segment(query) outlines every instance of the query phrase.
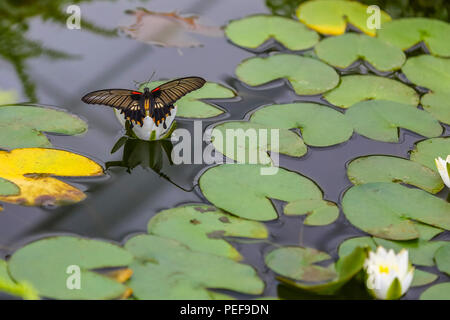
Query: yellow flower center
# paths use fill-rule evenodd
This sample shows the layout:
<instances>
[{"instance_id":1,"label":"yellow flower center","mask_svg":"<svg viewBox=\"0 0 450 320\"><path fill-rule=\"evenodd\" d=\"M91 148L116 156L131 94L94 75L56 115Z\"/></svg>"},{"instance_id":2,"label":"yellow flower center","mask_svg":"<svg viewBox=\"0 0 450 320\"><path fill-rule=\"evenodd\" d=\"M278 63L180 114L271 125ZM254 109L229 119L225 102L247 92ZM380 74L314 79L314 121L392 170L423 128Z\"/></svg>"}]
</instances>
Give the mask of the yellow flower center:
<instances>
[{"instance_id":1,"label":"yellow flower center","mask_svg":"<svg viewBox=\"0 0 450 320\"><path fill-rule=\"evenodd\" d=\"M384 265L380 265L379 267L379 271L380 273L384 273L388 274L389 272L389 267Z\"/></svg>"}]
</instances>

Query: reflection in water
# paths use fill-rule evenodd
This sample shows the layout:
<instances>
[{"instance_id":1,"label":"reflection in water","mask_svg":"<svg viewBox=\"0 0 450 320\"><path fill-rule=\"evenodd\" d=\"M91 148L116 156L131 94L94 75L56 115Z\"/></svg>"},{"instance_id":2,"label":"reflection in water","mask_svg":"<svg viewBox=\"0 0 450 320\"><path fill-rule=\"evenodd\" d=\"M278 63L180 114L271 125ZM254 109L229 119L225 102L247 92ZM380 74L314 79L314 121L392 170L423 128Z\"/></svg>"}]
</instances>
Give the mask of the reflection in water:
<instances>
[{"instance_id":1,"label":"reflection in water","mask_svg":"<svg viewBox=\"0 0 450 320\"><path fill-rule=\"evenodd\" d=\"M377 5L389 14L392 18L409 17L425 17L438 19L446 21L450 21L450 2L447 0L359 0L359 2L369 5ZM290 17L295 15L295 13L297 6L307 0L266 0L266 5L273 14Z\"/></svg>"},{"instance_id":2,"label":"reflection in water","mask_svg":"<svg viewBox=\"0 0 450 320\"><path fill-rule=\"evenodd\" d=\"M67 5L78 4L85 2L90 2L93 0L61 0L57 1L51 0L2 0L0 3L0 57L10 63L14 68L22 84L24 92L28 99L32 102L37 102L35 85L29 76L27 69L27 59L43 56L53 60L74 58L75 56L56 49L46 48L43 43L28 38L26 34L29 28L30 19L38 17L45 21L50 21L65 26L69 15L65 12ZM103 29L91 22L81 19L82 28L101 35L108 36L116 36L116 30Z\"/></svg>"},{"instance_id":3,"label":"reflection in water","mask_svg":"<svg viewBox=\"0 0 450 320\"><path fill-rule=\"evenodd\" d=\"M146 141L126 136L122 136L116 143L110 153L115 153L123 147L123 153L122 160L118 161L105 162L106 169L113 167L121 167L126 168L128 173L138 166L140 166L145 169L149 168L158 174L158 175L177 187L187 192L191 192L194 189L186 189L171 180L166 174L161 171L163 168L165 163L164 158L165 153L169 165L173 165L171 157L173 146L171 140L164 140Z\"/></svg>"}]
</instances>

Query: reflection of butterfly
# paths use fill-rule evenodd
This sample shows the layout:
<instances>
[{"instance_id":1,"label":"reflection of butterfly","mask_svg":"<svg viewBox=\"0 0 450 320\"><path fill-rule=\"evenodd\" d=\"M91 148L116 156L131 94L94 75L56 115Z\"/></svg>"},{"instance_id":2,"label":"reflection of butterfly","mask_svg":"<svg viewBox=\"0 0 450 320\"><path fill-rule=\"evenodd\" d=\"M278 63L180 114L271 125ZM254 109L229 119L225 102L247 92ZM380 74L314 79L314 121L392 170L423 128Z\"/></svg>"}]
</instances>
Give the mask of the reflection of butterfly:
<instances>
[{"instance_id":1,"label":"reflection of butterfly","mask_svg":"<svg viewBox=\"0 0 450 320\"><path fill-rule=\"evenodd\" d=\"M171 113L171 109L174 108L173 104L183 96L190 92L200 88L207 82L203 78L197 77L187 77L173 80L159 86L151 91L146 87L143 93L138 91L123 89L111 89L94 91L85 95L82 99L83 102L90 104L98 104L110 106L119 109L124 114L126 119L142 126L145 117L150 116L158 127L161 122L166 130L165 120Z\"/></svg>"}]
</instances>

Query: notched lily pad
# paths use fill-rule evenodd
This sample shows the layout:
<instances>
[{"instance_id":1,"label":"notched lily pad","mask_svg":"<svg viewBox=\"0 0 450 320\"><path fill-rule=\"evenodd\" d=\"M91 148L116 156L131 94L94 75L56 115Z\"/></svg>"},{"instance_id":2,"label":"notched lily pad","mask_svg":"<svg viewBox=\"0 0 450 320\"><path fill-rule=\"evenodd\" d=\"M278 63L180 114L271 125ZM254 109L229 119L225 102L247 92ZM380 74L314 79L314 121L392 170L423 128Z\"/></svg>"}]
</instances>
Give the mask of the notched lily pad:
<instances>
[{"instance_id":1,"label":"notched lily pad","mask_svg":"<svg viewBox=\"0 0 450 320\"><path fill-rule=\"evenodd\" d=\"M261 108L255 111L250 118L250 122L264 124L283 129L291 129L295 128L300 129L303 140L307 145L319 147L329 146L341 143L346 141L353 135L353 129L351 125L343 114L331 108L321 105L313 103L294 103L290 104L271 105ZM333 135L328 133L333 131Z\"/></svg>"},{"instance_id":2,"label":"notched lily pad","mask_svg":"<svg viewBox=\"0 0 450 320\"><path fill-rule=\"evenodd\" d=\"M401 68L405 61L406 57L402 50L397 47L386 43L376 38L364 35L353 33L348 33L337 37L330 37L323 40L315 46L315 51L318 57L329 64L343 69L348 67L360 59L369 62L375 68L380 71L393 71Z\"/></svg>"},{"instance_id":3,"label":"notched lily pad","mask_svg":"<svg viewBox=\"0 0 450 320\"><path fill-rule=\"evenodd\" d=\"M421 102L423 109L430 113L437 119L443 123L450 124L450 88L448 92L431 92L426 94L421 98Z\"/></svg>"},{"instance_id":4,"label":"notched lily pad","mask_svg":"<svg viewBox=\"0 0 450 320\"><path fill-rule=\"evenodd\" d=\"M435 92L450 92L450 60L448 59L436 57L429 55L420 55L408 59L402 69L403 72L410 81L415 84L429 89Z\"/></svg>"},{"instance_id":5,"label":"notched lily pad","mask_svg":"<svg viewBox=\"0 0 450 320\"><path fill-rule=\"evenodd\" d=\"M311 58L288 54L277 54L263 58L255 57L244 60L236 69L236 74L239 80L251 86L258 86L279 79L284 79L288 80L295 92L299 95L315 95L329 90L333 88L338 84L339 76L333 68L318 60Z\"/></svg>"},{"instance_id":6,"label":"notched lily pad","mask_svg":"<svg viewBox=\"0 0 450 320\"><path fill-rule=\"evenodd\" d=\"M354 105L347 110L346 115L347 119L351 122L356 132L371 139L387 142L397 143L399 139L399 128L407 129L426 137L437 137L441 135L443 129L437 120L428 113L413 106L391 101L381 100L373 100L360 102Z\"/></svg>"},{"instance_id":7,"label":"notched lily pad","mask_svg":"<svg viewBox=\"0 0 450 320\"><path fill-rule=\"evenodd\" d=\"M84 133L87 129L87 124L78 117L67 112L49 108L32 106L11 105L13 106L0 106L0 148L5 149L10 149L32 147L51 147L52 145L49 140L43 132L57 133L68 135L74 135Z\"/></svg>"},{"instance_id":8,"label":"notched lily pad","mask_svg":"<svg viewBox=\"0 0 450 320\"><path fill-rule=\"evenodd\" d=\"M268 237L268 232L264 225L258 222L240 219L212 206L203 204L192 204L161 211L150 220L148 226L148 233L168 238L174 239L186 245L193 250L217 255L227 257L234 260L241 260L242 256L236 249L223 238L226 237L241 237L257 239L264 239Z\"/></svg>"},{"instance_id":9,"label":"notched lily pad","mask_svg":"<svg viewBox=\"0 0 450 320\"><path fill-rule=\"evenodd\" d=\"M231 21L225 28L225 35L234 43L239 46L253 49L257 48L270 39L275 39L288 49L293 50L303 50L314 46L319 41L319 37L317 33L307 28L300 22L285 17L266 15L254 15L238 20Z\"/></svg>"},{"instance_id":10,"label":"notched lily pad","mask_svg":"<svg viewBox=\"0 0 450 320\"><path fill-rule=\"evenodd\" d=\"M329 102L341 108L347 108L359 102L366 100L387 100L415 106L417 106L419 102L419 97L415 90L398 81L387 78L371 75L349 75L341 78L339 86L324 95L324 98Z\"/></svg>"},{"instance_id":11,"label":"notched lily pad","mask_svg":"<svg viewBox=\"0 0 450 320\"><path fill-rule=\"evenodd\" d=\"M208 82L201 88L189 93L177 101L176 104L178 106L177 113L177 117L202 119L200 118L211 118L223 114L225 111L211 103L202 101L202 99L228 99L236 97L236 92L218 83ZM152 89L168 81L155 81L142 84L139 89L143 91L145 87Z\"/></svg>"},{"instance_id":12,"label":"notched lily pad","mask_svg":"<svg viewBox=\"0 0 450 320\"><path fill-rule=\"evenodd\" d=\"M225 164L210 168L203 173L199 180L199 186L204 196L214 205L233 214L243 218L262 221L266 221L276 219L278 215L272 203L269 199L276 199L289 202L297 200L313 200L322 199L322 193L315 183L307 178L299 174L282 168L266 167L260 165L240 164Z\"/></svg>"},{"instance_id":13,"label":"notched lily pad","mask_svg":"<svg viewBox=\"0 0 450 320\"><path fill-rule=\"evenodd\" d=\"M333 264L327 267L323 267L315 264L315 263L325 261L332 258L327 254L311 248L295 247L281 247L270 252L266 255L265 260L266 265L275 272L283 276L296 280L311 282L316 282L329 280L335 277L336 275Z\"/></svg>"},{"instance_id":14,"label":"notched lily pad","mask_svg":"<svg viewBox=\"0 0 450 320\"><path fill-rule=\"evenodd\" d=\"M296 157L300 157L307 153L307 148L298 134L287 129L274 127L269 125L262 124L244 121L228 121L219 124L213 128L211 135L211 140L216 150L231 159L235 160L240 163L265 164L263 165L271 164L272 160L268 154L269 151ZM275 141L277 145L273 147L271 141ZM278 137L271 134L273 129Z\"/></svg>"},{"instance_id":15,"label":"notched lily pad","mask_svg":"<svg viewBox=\"0 0 450 320\"><path fill-rule=\"evenodd\" d=\"M389 182L404 183L419 187L431 193L438 193L444 186L442 180L436 172L416 162L391 156L381 156L375 155L362 157L352 160L348 166L347 174L349 179L353 184L358 185L373 182Z\"/></svg>"},{"instance_id":16,"label":"notched lily pad","mask_svg":"<svg viewBox=\"0 0 450 320\"><path fill-rule=\"evenodd\" d=\"M152 235L140 235L130 239L124 247L135 256L135 261L131 266L134 275L128 283L133 290L133 295L139 299L203 299L223 298L223 296L217 296L206 289L213 288L232 290L248 294L262 294L265 285L252 267L221 256L201 252L193 251L186 246L177 241Z\"/></svg>"},{"instance_id":17,"label":"notched lily pad","mask_svg":"<svg viewBox=\"0 0 450 320\"><path fill-rule=\"evenodd\" d=\"M26 148L22 149L15 149L11 151L0 151L0 176L7 181L0 184L4 186L8 186L9 190L15 192L9 195L0 192L0 201L24 205L34 206L43 205L55 205L72 203L82 201L86 196L82 191L53 177L54 176L70 177L91 176L99 176L103 174L103 168L98 164L89 158L73 153L61 150L37 148ZM21 191L18 194L16 187Z\"/></svg>"},{"instance_id":18,"label":"notched lily pad","mask_svg":"<svg viewBox=\"0 0 450 320\"><path fill-rule=\"evenodd\" d=\"M450 57L450 24L440 20L425 18L404 18L391 21L387 23L383 24L383 26L378 32L378 37L384 41L397 46L403 50L408 49L421 42L424 42L430 52L436 56Z\"/></svg>"},{"instance_id":19,"label":"notched lily pad","mask_svg":"<svg viewBox=\"0 0 450 320\"><path fill-rule=\"evenodd\" d=\"M421 294L420 299L421 300L450 300L450 282L444 282L435 285L427 289Z\"/></svg>"},{"instance_id":20,"label":"notched lily pad","mask_svg":"<svg viewBox=\"0 0 450 320\"><path fill-rule=\"evenodd\" d=\"M287 215L307 215L306 219L304 220L304 224L309 225L316 226L327 225L332 223L338 218L339 214L339 209L334 202L327 201L318 199L309 199L305 200L299 200L288 203L284 208L284 213Z\"/></svg>"},{"instance_id":21,"label":"notched lily pad","mask_svg":"<svg viewBox=\"0 0 450 320\"><path fill-rule=\"evenodd\" d=\"M317 294L324 295L331 295L336 293L340 289L357 274L358 274L363 267L364 262L367 256L366 251L364 248L357 247L349 254L340 258L335 265L335 272L337 276L328 282L317 284L307 284L296 282L286 278L280 277L279 280L288 285Z\"/></svg>"},{"instance_id":22,"label":"notched lily pad","mask_svg":"<svg viewBox=\"0 0 450 320\"><path fill-rule=\"evenodd\" d=\"M38 291L41 296L59 299L110 299L119 297L127 290L126 286L108 277L90 270L111 267L127 266L132 260L132 255L121 247L107 242L66 236L42 239L29 244L15 252L8 263L9 272L15 281L25 281L33 285ZM70 289L68 285L76 285L76 269L79 269L80 289Z\"/></svg>"},{"instance_id":23,"label":"notched lily pad","mask_svg":"<svg viewBox=\"0 0 450 320\"><path fill-rule=\"evenodd\" d=\"M300 21L304 23L309 27L323 34L332 35L339 35L344 34L348 23L349 23L368 35L373 36L376 34L376 29L369 28L368 23L369 18L374 13L367 13L367 5L355 1L337 0L323 0L319 1L307 1L302 3L298 8L296 14ZM384 24L391 19L389 15L380 9L380 22L381 28L384 28Z\"/></svg>"},{"instance_id":24,"label":"notched lily pad","mask_svg":"<svg viewBox=\"0 0 450 320\"><path fill-rule=\"evenodd\" d=\"M450 137L439 137L437 138L427 139L419 142L416 144L414 150L411 151L410 159L423 165L429 168L438 173L438 170L435 163L435 159L439 157L445 159L450 152Z\"/></svg>"},{"instance_id":25,"label":"notched lily pad","mask_svg":"<svg viewBox=\"0 0 450 320\"><path fill-rule=\"evenodd\" d=\"M450 275L450 244L447 242L446 244L442 246L436 251L435 256L435 260L438 268L441 272L445 272L448 275Z\"/></svg>"},{"instance_id":26,"label":"notched lily pad","mask_svg":"<svg viewBox=\"0 0 450 320\"><path fill-rule=\"evenodd\" d=\"M348 220L354 225L364 231L377 237L393 240L410 240L420 238L428 238L430 232L436 234L437 230L432 229L440 228L448 230L450 227L450 204L445 201L419 189L411 189L395 183L389 183L382 182L378 183L369 183L352 187L345 194L342 201L342 205L344 213Z\"/></svg>"}]
</instances>

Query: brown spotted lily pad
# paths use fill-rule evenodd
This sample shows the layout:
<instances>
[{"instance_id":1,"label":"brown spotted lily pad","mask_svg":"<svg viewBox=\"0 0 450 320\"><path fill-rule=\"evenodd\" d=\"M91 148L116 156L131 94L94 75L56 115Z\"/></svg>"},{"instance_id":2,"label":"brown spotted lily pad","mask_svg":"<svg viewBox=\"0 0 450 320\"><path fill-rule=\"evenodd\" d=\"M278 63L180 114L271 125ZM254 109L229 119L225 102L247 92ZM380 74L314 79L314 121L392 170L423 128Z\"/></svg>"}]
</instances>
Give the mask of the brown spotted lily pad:
<instances>
[{"instance_id":1,"label":"brown spotted lily pad","mask_svg":"<svg viewBox=\"0 0 450 320\"><path fill-rule=\"evenodd\" d=\"M98 176L103 174L103 170L101 166L89 158L70 152L61 150L38 148L26 148L22 149L15 149L11 151L0 151L0 176L6 181L10 182L5 188L9 193L0 193L0 201L24 205L34 206L41 205L52 205L74 203L83 200L86 196L82 191L72 186L53 177L54 176L72 177L89 176Z\"/></svg>"}]
</instances>

